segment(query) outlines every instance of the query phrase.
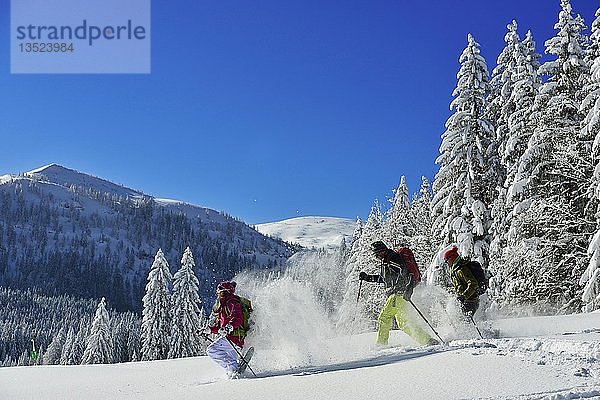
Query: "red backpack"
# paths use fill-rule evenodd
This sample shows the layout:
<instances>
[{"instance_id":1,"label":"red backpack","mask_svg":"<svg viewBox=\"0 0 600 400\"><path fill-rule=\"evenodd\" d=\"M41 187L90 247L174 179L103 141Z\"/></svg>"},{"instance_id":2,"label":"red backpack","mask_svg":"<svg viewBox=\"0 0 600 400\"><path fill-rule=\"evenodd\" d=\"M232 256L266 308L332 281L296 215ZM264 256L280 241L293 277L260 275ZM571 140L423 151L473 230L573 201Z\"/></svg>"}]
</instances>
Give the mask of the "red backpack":
<instances>
[{"instance_id":1,"label":"red backpack","mask_svg":"<svg viewBox=\"0 0 600 400\"><path fill-rule=\"evenodd\" d=\"M396 251L402 258L406 267L411 273L413 277L413 282L416 284L421 281L421 275L418 267L413 253L410 249L405 247L398 248Z\"/></svg>"}]
</instances>

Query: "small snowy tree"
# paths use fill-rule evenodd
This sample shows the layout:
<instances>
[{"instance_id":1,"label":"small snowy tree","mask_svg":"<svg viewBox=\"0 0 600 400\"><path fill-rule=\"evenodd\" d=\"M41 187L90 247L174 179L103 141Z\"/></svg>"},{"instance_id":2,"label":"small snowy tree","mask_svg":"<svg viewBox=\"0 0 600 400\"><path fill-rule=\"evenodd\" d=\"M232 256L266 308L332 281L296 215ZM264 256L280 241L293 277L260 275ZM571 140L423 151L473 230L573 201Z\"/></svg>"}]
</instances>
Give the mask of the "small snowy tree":
<instances>
[{"instance_id":1,"label":"small snowy tree","mask_svg":"<svg viewBox=\"0 0 600 400\"><path fill-rule=\"evenodd\" d=\"M418 194L414 196L411 207L411 215L410 219L414 227L414 233L411 243L411 249L412 249L421 272L423 272L433 257L438 244L433 235L432 229L431 206L432 197L430 184L427 178L423 176L421 185Z\"/></svg>"},{"instance_id":2,"label":"small snowy tree","mask_svg":"<svg viewBox=\"0 0 600 400\"><path fill-rule=\"evenodd\" d=\"M46 350L44 354L44 363L50 365L59 364L62 353L62 350L65 343L66 337L66 333L67 329L64 325L58 332Z\"/></svg>"},{"instance_id":3,"label":"small snowy tree","mask_svg":"<svg viewBox=\"0 0 600 400\"><path fill-rule=\"evenodd\" d=\"M170 310L169 287L172 278L168 264L161 249L159 249L156 255L148 276L148 281L146 287L146 293L143 298L142 322L141 333L141 354L142 360L158 360L167 358L168 354L170 327Z\"/></svg>"},{"instance_id":4,"label":"small snowy tree","mask_svg":"<svg viewBox=\"0 0 600 400\"><path fill-rule=\"evenodd\" d=\"M72 354L73 350L76 340L76 334L74 328L71 326L68 331L63 349L60 360L60 364L64 365L68 365L72 359Z\"/></svg>"},{"instance_id":5,"label":"small snowy tree","mask_svg":"<svg viewBox=\"0 0 600 400\"><path fill-rule=\"evenodd\" d=\"M398 187L395 191L393 199L390 200L392 207L388 210L386 219L383 223L383 227L384 237L381 239L387 242L388 246L395 248L401 245L410 246L410 242L414 232L413 225L410 220L411 214L410 215L411 208L405 176L402 176Z\"/></svg>"},{"instance_id":6,"label":"small snowy tree","mask_svg":"<svg viewBox=\"0 0 600 400\"><path fill-rule=\"evenodd\" d=\"M363 228L363 223L360 217L357 217L355 225L355 230L354 228L352 239L352 243L359 239L362 234Z\"/></svg>"},{"instance_id":7,"label":"small snowy tree","mask_svg":"<svg viewBox=\"0 0 600 400\"><path fill-rule=\"evenodd\" d=\"M373 328L375 324L375 317L381 304L383 296L381 285L365 284L361 286L361 296L357 305L357 297L360 284L358 278L360 272L364 271L370 274L378 273L379 265L372 252L371 245L375 240L382 240L382 232L383 216L378 201L375 200L361 234L353 243L348 260L345 267L345 273L346 277L344 295L340 308L338 326L346 332L360 332Z\"/></svg>"},{"instance_id":8,"label":"small snowy tree","mask_svg":"<svg viewBox=\"0 0 600 400\"><path fill-rule=\"evenodd\" d=\"M110 319L106 307L104 298L102 298L97 308L93 322L90 334L87 340L86 348L83 355L82 362L84 364L105 364L113 362L113 353L110 328Z\"/></svg>"},{"instance_id":9,"label":"small snowy tree","mask_svg":"<svg viewBox=\"0 0 600 400\"><path fill-rule=\"evenodd\" d=\"M188 357L201 355L202 349L202 342L198 332L201 327L202 318L198 290L199 283L193 269L195 264L191 250L187 247L181 260L181 267L174 277L172 300L171 323L171 334L168 358L173 358Z\"/></svg>"},{"instance_id":10,"label":"small snowy tree","mask_svg":"<svg viewBox=\"0 0 600 400\"><path fill-rule=\"evenodd\" d=\"M337 265L338 265L342 275L343 275L343 273L344 267L349 256L349 251L350 251L347 246L345 237L340 238L340 243L336 253L336 259Z\"/></svg>"},{"instance_id":11,"label":"small snowy tree","mask_svg":"<svg viewBox=\"0 0 600 400\"><path fill-rule=\"evenodd\" d=\"M79 328L72 348L68 362L69 365L77 365L82 363L82 358L85 351L86 346L88 337L91 329L91 324L92 320L91 316L86 316L81 319L79 324Z\"/></svg>"}]
</instances>

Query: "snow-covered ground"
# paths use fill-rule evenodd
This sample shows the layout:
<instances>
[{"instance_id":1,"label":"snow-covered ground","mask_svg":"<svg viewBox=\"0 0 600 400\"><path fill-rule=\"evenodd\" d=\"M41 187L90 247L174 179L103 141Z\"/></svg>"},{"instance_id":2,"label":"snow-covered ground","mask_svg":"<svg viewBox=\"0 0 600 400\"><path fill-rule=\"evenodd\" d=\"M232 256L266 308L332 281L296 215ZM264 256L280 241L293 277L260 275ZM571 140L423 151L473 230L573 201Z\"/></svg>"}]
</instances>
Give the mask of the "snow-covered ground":
<instances>
[{"instance_id":1,"label":"snow-covered ground","mask_svg":"<svg viewBox=\"0 0 600 400\"><path fill-rule=\"evenodd\" d=\"M306 248L334 248L340 245L342 238L345 238L347 243L350 243L357 222L353 219L329 217L308 216L288 219L276 222L253 225L262 234L281 239L289 243L298 244Z\"/></svg>"},{"instance_id":2,"label":"snow-covered ground","mask_svg":"<svg viewBox=\"0 0 600 400\"><path fill-rule=\"evenodd\" d=\"M299 354L294 355L288 345L279 349L261 350L260 340L255 338L257 352L251 364L258 378L227 380L221 370L206 357L109 365L11 367L0 369L0 399L8 399L209 399L329 399L333 400L368 399L555 399L600 398L600 313L570 316L525 318L494 321L487 328L500 330L500 338L481 340L470 339L450 342L447 346L420 348L400 331L393 331L389 348L379 349L373 345L375 334L370 333L327 340L322 343L322 353L312 361ZM306 343L306 355L315 354L310 343Z\"/></svg>"}]
</instances>

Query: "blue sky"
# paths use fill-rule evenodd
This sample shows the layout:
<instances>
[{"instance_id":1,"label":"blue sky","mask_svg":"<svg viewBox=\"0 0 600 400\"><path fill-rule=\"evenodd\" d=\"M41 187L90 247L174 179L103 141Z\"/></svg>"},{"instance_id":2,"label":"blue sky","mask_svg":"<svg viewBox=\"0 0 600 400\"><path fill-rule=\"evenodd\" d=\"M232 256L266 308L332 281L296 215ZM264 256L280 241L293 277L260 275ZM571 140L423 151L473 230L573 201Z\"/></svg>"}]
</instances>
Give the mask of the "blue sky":
<instances>
[{"instance_id":1,"label":"blue sky","mask_svg":"<svg viewBox=\"0 0 600 400\"><path fill-rule=\"evenodd\" d=\"M147 75L10 75L9 49L9 1L0 1L0 174L23 172L54 162L128 186L154 196L177 199L221 210L252 224L308 215L366 218L375 197L383 203L405 174L411 191L418 190L421 174L432 180L437 170L435 162L459 67L458 58L466 44L470 32L481 45L490 73L502 48L507 23L516 18L522 38L530 28L542 53L544 41L553 36L560 0L483 2L473 0L451 1L296 1L192 1L152 2L152 73ZM573 9L590 25L600 1L572 0Z\"/></svg>"}]
</instances>

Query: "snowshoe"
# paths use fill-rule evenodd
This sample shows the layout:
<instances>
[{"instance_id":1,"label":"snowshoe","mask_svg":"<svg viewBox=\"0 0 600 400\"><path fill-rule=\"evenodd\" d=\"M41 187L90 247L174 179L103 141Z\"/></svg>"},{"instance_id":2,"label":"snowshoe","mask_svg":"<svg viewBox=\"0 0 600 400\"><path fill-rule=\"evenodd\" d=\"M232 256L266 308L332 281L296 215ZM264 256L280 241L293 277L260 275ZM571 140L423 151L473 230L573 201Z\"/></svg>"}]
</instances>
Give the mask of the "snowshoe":
<instances>
[{"instance_id":1,"label":"snowshoe","mask_svg":"<svg viewBox=\"0 0 600 400\"><path fill-rule=\"evenodd\" d=\"M243 359L240 360L239 365L237 372L237 375L240 376L246 369L254 353L254 349L255 348L251 347L245 352Z\"/></svg>"}]
</instances>

